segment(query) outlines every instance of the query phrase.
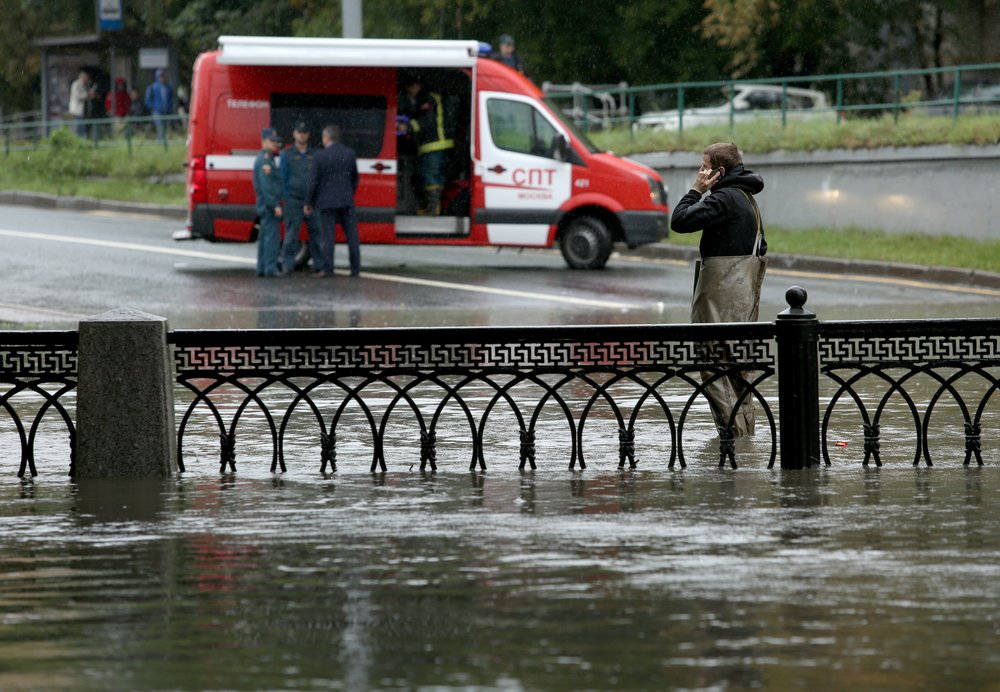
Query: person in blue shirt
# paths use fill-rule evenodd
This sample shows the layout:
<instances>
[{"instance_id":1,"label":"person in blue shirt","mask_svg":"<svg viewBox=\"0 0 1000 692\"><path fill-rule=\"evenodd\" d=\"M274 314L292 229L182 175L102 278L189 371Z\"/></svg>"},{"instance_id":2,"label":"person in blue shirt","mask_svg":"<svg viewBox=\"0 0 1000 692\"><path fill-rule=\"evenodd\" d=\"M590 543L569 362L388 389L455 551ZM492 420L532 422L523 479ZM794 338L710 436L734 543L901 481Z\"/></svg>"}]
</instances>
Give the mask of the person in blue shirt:
<instances>
[{"instance_id":1,"label":"person in blue shirt","mask_svg":"<svg viewBox=\"0 0 1000 692\"><path fill-rule=\"evenodd\" d=\"M293 145L281 151L280 166L284 188L284 212L285 234L281 248L282 268L286 273L294 270L296 258L299 248L299 233L304 219L307 228L309 249L314 265L318 265L320 254L320 231L318 218L315 214L305 215L304 210L310 172L316 150L310 146L310 128L304 120L300 120L294 125L293 136Z\"/></svg>"},{"instance_id":2,"label":"person in blue shirt","mask_svg":"<svg viewBox=\"0 0 1000 692\"><path fill-rule=\"evenodd\" d=\"M281 276L277 264L280 239L280 220L282 216L282 207L283 183L277 163L281 147L281 140L274 128L263 128L261 135L261 150L255 160L253 170L253 185L256 196L256 209L259 219L257 275L263 277Z\"/></svg>"},{"instance_id":3,"label":"person in blue shirt","mask_svg":"<svg viewBox=\"0 0 1000 692\"><path fill-rule=\"evenodd\" d=\"M165 117L171 114L174 109L174 90L167 81L166 75L163 69L156 69L154 82L147 89L145 95L145 104L153 118L157 133L157 139L166 145L166 124Z\"/></svg>"}]
</instances>

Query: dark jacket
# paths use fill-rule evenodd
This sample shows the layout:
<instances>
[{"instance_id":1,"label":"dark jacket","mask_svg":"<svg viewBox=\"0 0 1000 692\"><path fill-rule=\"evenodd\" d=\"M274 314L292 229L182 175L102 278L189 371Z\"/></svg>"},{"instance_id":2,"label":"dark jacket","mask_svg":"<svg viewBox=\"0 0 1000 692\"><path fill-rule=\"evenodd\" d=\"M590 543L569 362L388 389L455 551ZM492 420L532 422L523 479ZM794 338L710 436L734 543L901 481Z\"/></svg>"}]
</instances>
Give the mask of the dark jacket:
<instances>
[{"instance_id":1,"label":"dark jacket","mask_svg":"<svg viewBox=\"0 0 1000 692\"><path fill-rule=\"evenodd\" d=\"M294 144L288 148L281 151L280 165L284 186L284 195L286 199L294 200L301 205L307 193L310 171L317 151L310 146L303 154Z\"/></svg>"},{"instance_id":2,"label":"dark jacket","mask_svg":"<svg viewBox=\"0 0 1000 692\"><path fill-rule=\"evenodd\" d=\"M689 190L676 204L671 219L671 230L681 233L703 232L699 248L702 257L749 255L752 251L756 236L758 222L755 207L744 193L751 198L763 190L764 182L760 175L746 169L740 164L729 170L704 198L694 189ZM759 255L765 255L767 248L766 241L762 238Z\"/></svg>"},{"instance_id":3,"label":"dark jacket","mask_svg":"<svg viewBox=\"0 0 1000 692\"><path fill-rule=\"evenodd\" d=\"M335 143L323 148L315 154L310 172L305 204L318 209L344 208L354 206L354 193L358 187L359 179L355 151L342 143Z\"/></svg>"},{"instance_id":4,"label":"dark jacket","mask_svg":"<svg viewBox=\"0 0 1000 692\"><path fill-rule=\"evenodd\" d=\"M454 97L444 96L437 92L422 93L417 104L417 117L411 120L410 125L418 144L418 153L422 155L436 151L451 150L455 144L454 140L457 117L457 101Z\"/></svg>"}]
</instances>

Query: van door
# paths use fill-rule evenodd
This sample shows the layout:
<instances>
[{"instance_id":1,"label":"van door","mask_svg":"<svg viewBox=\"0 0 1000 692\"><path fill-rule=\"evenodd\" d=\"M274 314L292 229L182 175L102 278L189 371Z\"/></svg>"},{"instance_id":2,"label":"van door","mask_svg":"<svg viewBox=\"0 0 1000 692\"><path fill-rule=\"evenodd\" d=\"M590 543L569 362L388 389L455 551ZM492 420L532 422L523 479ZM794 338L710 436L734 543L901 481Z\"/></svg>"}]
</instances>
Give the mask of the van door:
<instances>
[{"instance_id":1,"label":"van door","mask_svg":"<svg viewBox=\"0 0 1000 692\"><path fill-rule=\"evenodd\" d=\"M569 140L557 123L530 98L501 92L480 92L478 104L481 160L476 164L476 173L484 188L485 209L476 211L477 223L486 223L489 244L528 246L548 246L550 226L556 222L559 208L571 195L572 163L558 159L563 148L559 143Z\"/></svg>"}]
</instances>

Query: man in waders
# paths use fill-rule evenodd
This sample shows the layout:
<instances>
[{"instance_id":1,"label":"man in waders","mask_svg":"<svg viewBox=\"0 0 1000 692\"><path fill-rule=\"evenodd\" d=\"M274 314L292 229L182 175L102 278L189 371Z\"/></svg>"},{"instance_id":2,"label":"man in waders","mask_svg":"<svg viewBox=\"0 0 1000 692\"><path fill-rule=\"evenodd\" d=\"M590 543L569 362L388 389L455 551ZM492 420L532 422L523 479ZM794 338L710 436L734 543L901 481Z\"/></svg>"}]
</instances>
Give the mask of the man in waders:
<instances>
[{"instance_id":1,"label":"man in waders","mask_svg":"<svg viewBox=\"0 0 1000 692\"><path fill-rule=\"evenodd\" d=\"M761 288L766 266L766 247L759 209L753 197L765 187L761 176L745 168L737 145L730 143L715 143L704 149L702 165L690 190L677 203L672 214L671 229L679 233L702 232L699 249L701 258L697 264L691 318L693 323L757 322ZM705 389L720 436L724 440L754 434L753 392L748 391L746 373L731 373L720 376L718 372L702 372ZM705 344L718 360L732 362L734 358L724 343Z\"/></svg>"}]
</instances>

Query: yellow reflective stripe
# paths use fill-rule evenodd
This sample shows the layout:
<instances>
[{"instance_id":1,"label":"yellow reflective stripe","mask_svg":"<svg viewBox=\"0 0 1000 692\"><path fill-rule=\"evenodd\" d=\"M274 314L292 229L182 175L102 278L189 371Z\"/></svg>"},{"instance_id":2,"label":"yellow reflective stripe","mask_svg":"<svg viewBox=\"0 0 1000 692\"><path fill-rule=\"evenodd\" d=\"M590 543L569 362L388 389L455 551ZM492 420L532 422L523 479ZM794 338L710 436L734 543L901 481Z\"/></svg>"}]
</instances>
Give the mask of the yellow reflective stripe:
<instances>
[{"instance_id":1,"label":"yellow reflective stripe","mask_svg":"<svg viewBox=\"0 0 1000 692\"><path fill-rule=\"evenodd\" d=\"M454 147L454 141L450 139L446 139L428 143L419 147L418 153L422 154L449 149Z\"/></svg>"},{"instance_id":2,"label":"yellow reflective stripe","mask_svg":"<svg viewBox=\"0 0 1000 692\"><path fill-rule=\"evenodd\" d=\"M443 110L443 103L440 94L436 93L432 93L431 96L434 100L436 104L436 111L437 139L443 141L447 137L444 129Z\"/></svg>"}]
</instances>

